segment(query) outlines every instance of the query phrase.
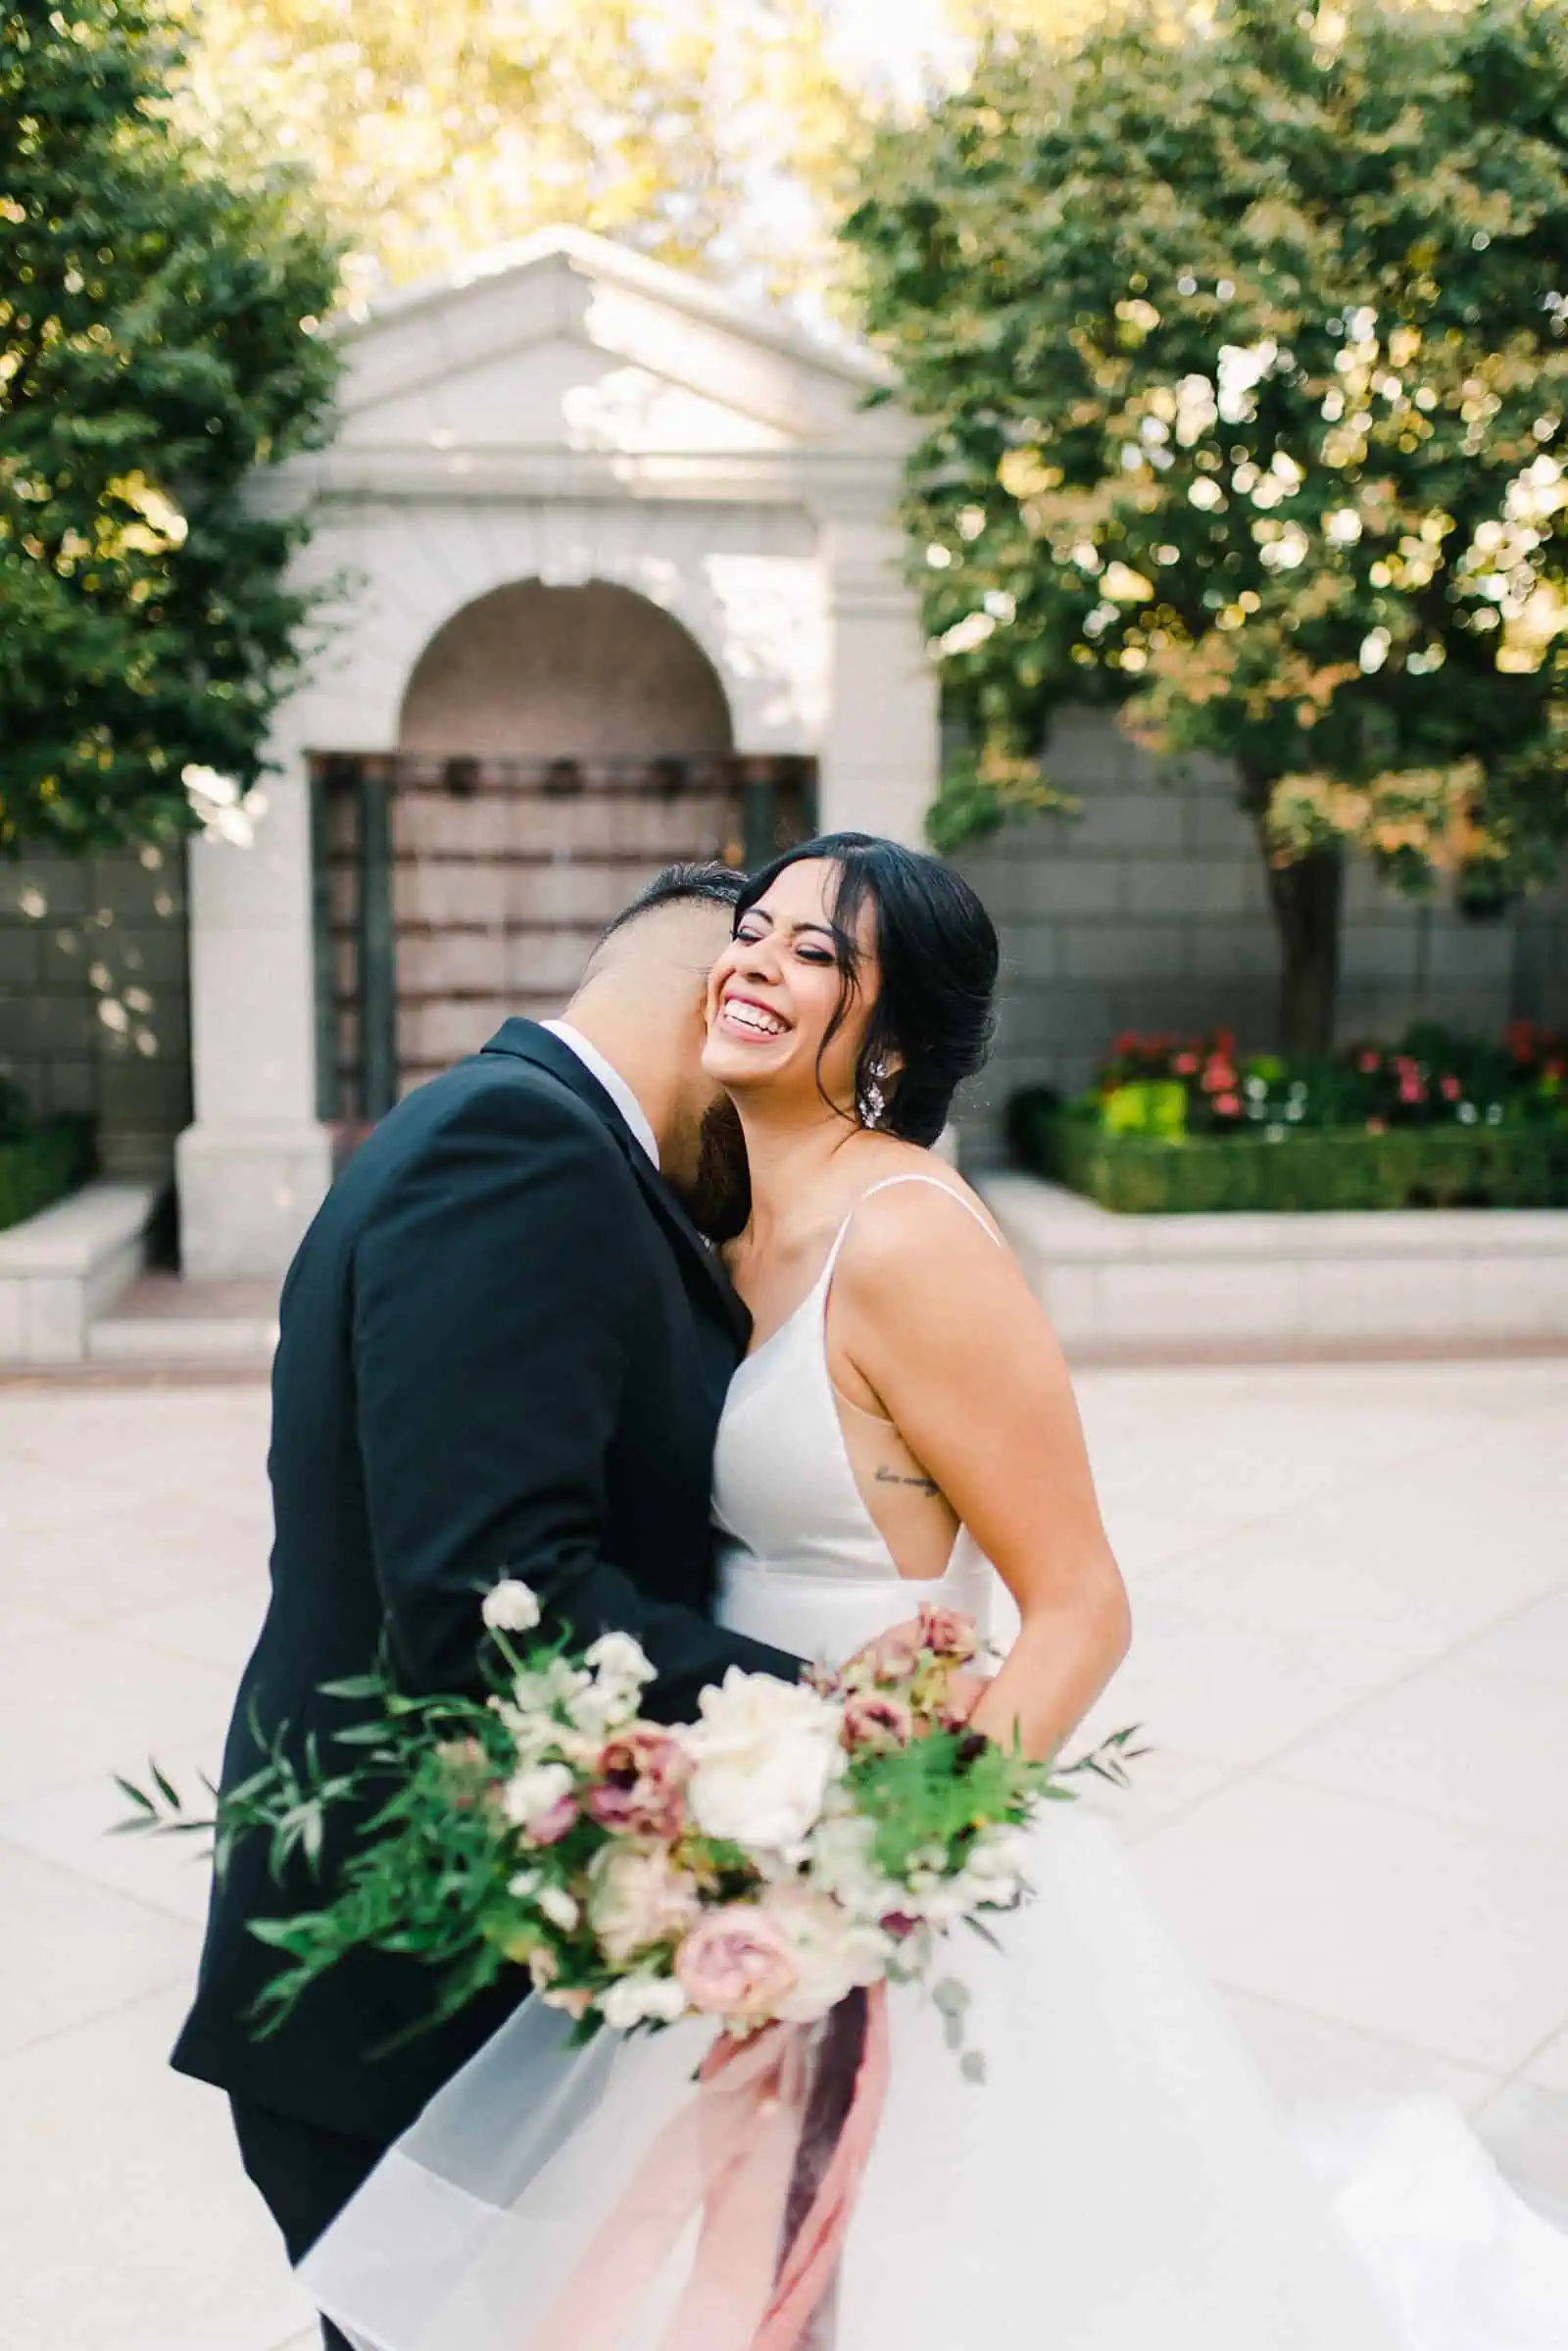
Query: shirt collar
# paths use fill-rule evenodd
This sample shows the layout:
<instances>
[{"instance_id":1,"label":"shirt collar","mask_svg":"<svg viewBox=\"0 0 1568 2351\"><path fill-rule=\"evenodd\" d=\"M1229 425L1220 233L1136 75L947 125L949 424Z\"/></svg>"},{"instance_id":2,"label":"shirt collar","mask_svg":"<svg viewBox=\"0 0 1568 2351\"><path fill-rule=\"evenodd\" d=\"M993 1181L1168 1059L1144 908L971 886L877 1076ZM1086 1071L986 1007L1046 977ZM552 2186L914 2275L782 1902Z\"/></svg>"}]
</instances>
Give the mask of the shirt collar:
<instances>
[{"instance_id":1,"label":"shirt collar","mask_svg":"<svg viewBox=\"0 0 1568 2351\"><path fill-rule=\"evenodd\" d=\"M571 1051L609 1095L626 1124L656 1169L660 1168L661 1156L657 1136L638 1099L621 1074L592 1043L567 1021L553 1018L540 1024Z\"/></svg>"}]
</instances>

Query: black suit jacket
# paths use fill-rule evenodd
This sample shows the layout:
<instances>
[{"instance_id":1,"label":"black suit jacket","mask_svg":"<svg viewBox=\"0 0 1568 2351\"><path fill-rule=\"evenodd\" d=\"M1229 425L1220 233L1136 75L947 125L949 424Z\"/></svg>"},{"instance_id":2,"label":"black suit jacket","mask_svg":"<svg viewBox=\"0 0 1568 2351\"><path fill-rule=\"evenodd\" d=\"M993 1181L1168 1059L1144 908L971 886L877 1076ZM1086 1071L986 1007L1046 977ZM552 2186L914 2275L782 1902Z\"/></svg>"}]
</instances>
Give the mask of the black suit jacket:
<instances>
[{"instance_id":1,"label":"black suit jacket","mask_svg":"<svg viewBox=\"0 0 1568 2351\"><path fill-rule=\"evenodd\" d=\"M610 1627L634 1632L659 1671L650 1710L679 1720L731 1662L794 1677L799 1663L712 1625L710 1485L716 1421L749 1326L723 1275L596 1080L549 1031L513 1019L479 1054L416 1092L374 1131L336 1184L301 1246L283 1292L270 1464L275 1522L270 1607L241 1687L224 1757L223 1784L232 1787L259 1763L249 1716L298 1749L314 1730L323 1747L361 1709L321 1697L319 1686L370 1668L384 1637L401 1683L417 1692L476 1690L480 1590L510 1566L583 1643ZM173 2056L177 2068L341 2131L390 2139L496 2028L526 1987L520 1973L444 2027L376 2059L370 2052L429 2011L432 1980L421 1963L374 1953L346 1962L309 1991L283 2031L258 2043L245 2014L278 1962L247 1923L318 1905L321 1886L301 1869L272 1884L263 1839L241 1842L213 1898L196 2000ZM327 1884L353 1831L341 1822L324 1861Z\"/></svg>"}]
</instances>

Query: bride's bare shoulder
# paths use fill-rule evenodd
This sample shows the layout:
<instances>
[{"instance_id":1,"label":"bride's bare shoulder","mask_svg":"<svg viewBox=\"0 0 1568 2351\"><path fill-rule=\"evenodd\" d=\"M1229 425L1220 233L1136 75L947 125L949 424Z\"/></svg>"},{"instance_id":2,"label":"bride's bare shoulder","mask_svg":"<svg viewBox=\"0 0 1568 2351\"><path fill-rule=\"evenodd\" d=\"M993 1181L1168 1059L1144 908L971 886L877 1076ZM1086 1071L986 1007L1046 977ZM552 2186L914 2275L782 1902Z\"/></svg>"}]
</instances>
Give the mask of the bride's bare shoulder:
<instances>
[{"instance_id":1,"label":"bride's bare shoulder","mask_svg":"<svg viewBox=\"0 0 1568 2351\"><path fill-rule=\"evenodd\" d=\"M956 1249L964 1257L976 1243L993 1250L1004 1239L984 1200L952 1163L936 1151L891 1140L880 1146L857 1198L845 1253L873 1275L887 1259L915 1247L923 1258Z\"/></svg>"}]
</instances>

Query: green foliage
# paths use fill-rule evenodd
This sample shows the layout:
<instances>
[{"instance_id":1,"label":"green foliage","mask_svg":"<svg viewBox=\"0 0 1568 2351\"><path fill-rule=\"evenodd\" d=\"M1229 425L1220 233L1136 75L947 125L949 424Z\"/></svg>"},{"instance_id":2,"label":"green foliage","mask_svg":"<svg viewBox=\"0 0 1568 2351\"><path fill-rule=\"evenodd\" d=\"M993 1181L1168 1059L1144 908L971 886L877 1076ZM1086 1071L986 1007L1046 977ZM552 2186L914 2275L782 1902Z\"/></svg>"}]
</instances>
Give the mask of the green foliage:
<instances>
[{"instance_id":1,"label":"green foliage","mask_svg":"<svg viewBox=\"0 0 1568 2351\"><path fill-rule=\"evenodd\" d=\"M1128 721L1153 747L1233 758L1272 858L1291 862L1358 846L1408 887L1447 868L1497 893L1548 871L1568 831L1563 413L1568 371L1568 14L1560 0L1494 0L1441 15L1374 3L1305 14L1291 0L1230 0L1200 25L1137 0L1065 48L1004 37L985 51L971 83L915 124L883 133L847 234L861 267L866 317L927 430L908 472L911 558L950 704L978 745L1027 758L1065 699L1131 700Z\"/></svg>"},{"instance_id":2,"label":"green foliage","mask_svg":"<svg viewBox=\"0 0 1568 2351\"><path fill-rule=\"evenodd\" d=\"M1058 1116L1037 1122L1031 1162L1043 1173L1118 1213L1310 1212L1448 1207L1568 1207L1568 1129L1492 1127L1401 1130L1380 1134L1325 1128L1276 1142L1255 1131L1233 1139L1202 1135L1174 1143L1106 1135L1090 1121Z\"/></svg>"},{"instance_id":3,"label":"green foliage","mask_svg":"<svg viewBox=\"0 0 1568 2351\"><path fill-rule=\"evenodd\" d=\"M962 751L946 765L938 793L926 817L926 831L931 847L947 856L967 844L994 834L1010 818L1038 812L1076 814L1080 804L1050 781L1034 760L1010 758L992 746Z\"/></svg>"},{"instance_id":4,"label":"green foliage","mask_svg":"<svg viewBox=\"0 0 1568 2351\"><path fill-rule=\"evenodd\" d=\"M315 327L335 298L336 257L293 180L271 171L229 182L213 160L172 131L166 94L179 58L166 0L7 0L0 42L0 845L98 851L148 836L169 838L191 822L181 773L191 763L254 784L270 716L295 666L306 603L283 576L304 526L256 499L252 476L323 433L337 361Z\"/></svg>"},{"instance_id":5,"label":"green foliage","mask_svg":"<svg viewBox=\"0 0 1568 2351\"><path fill-rule=\"evenodd\" d=\"M191 59L180 89L181 115L229 150L274 154L281 139L304 164L353 243L346 269L351 291L420 276L562 220L618 239L682 269L766 280L776 293L825 290L847 166L862 140L861 104L843 74L816 0L681 0L677 8L645 0L420 0L344 7L341 0L182 0L191 27Z\"/></svg>"},{"instance_id":6,"label":"green foliage","mask_svg":"<svg viewBox=\"0 0 1568 2351\"><path fill-rule=\"evenodd\" d=\"M0 1077L0 1233L41 1211L78 1186L92 1171L94 1153L91 1122L74 1116L40 1123L19 1086Z\"/></svg>"},{"instance_id":7,"label":"green foliage","mask_svg":"<svg viewBox=\"0 0 1568 2351\"><path fill-rule=\"evenodd\" d=\"M968 1734L937 1732L904 1746L860 1756L851 1765L849 1780L858 1809L876 1824L874 1858L883 1875L896 1882L905 1880L924 1852L940 1850L949 1861L960 1856L963 1841L976 1826L1002 1821L1023 1822L1031 1800L1049 1792L1050 1767L1009 1753L996 1743Z\"/></svg>"},{"instance_id":8,"label":"green foliage","mask_svg":"<svg viewBox=\"0 0 1568 2351\"><path fill-rule=\"evenodd\" d=\"M1137 1079L1114 1086L1103 1094L1101 1101L1102 1125L1106 1133L1145 1135L1169 1140L1187 1132L1187 1089L1177 1081Z\"/></svg>"}]
</instances>

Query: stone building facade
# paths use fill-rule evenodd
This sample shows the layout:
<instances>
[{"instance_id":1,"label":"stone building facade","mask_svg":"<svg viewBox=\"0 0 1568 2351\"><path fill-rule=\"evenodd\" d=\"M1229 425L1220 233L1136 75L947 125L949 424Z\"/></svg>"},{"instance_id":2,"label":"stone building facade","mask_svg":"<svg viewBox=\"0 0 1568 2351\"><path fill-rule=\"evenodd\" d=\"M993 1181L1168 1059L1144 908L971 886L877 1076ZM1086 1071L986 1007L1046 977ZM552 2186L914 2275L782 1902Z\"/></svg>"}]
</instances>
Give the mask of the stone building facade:
<instances>
[{"instance_id":1,"label":"stone building facade","mask_svg":"<svg viewBox=\"0 0 1568 2351\"><path fill-rule=\"evenodd\" d=\"M199 1276L276 1274L322 1194L343 1133L485 1037L507 1012L559 1009L599 928L650 871L678 854L755 855L777 811L919 840L940 759L936 689L894 518L908 430L867 360L822 349L680 276L589 236L555 231L399 296L348 332L340 431L330 450L293 465L267 494L311 502L316 529L302 573L322 588L321 650L279 716L253 838L94 863L0 864L0 1073L18 1076L40 1108L91 1111L111 1174L178 1173L184 1265ZM1253 1048L1271 1044L1278 956L1254 841L1221 766L1154 762L1099 711L1063 715L1048 758L1083 813L1014 825L960 858L1002 928L1006 977L998 1051L962 1120L965 1154L978 1166L1000 1157L1005 1102L1025 1083L1080 1087L1118 1029L1231 1026ZM1485 924L1396 897L1358 864L1348 890L1342 1033L1390 1035L1419 1016L1494 1032L1511 1015L1568 1022L1568 889Z\"/></svg>"},{"instance_id":2,"label":"stone building facade","mask_svg":"<svg viewBox=\"0 0 1568 2351\"><path fill-rule=\"evenodd\" d=\"M146 848L137 856L83 860L42 857L0 862L0 1074L18 1084L38 1115L86 1114L96 1122L101 1166L107 1175L134 1179L165 1177L172 1170L176 1137L189 1121L191 1104L184 853Z\"/></svg>"}]
</instances>

